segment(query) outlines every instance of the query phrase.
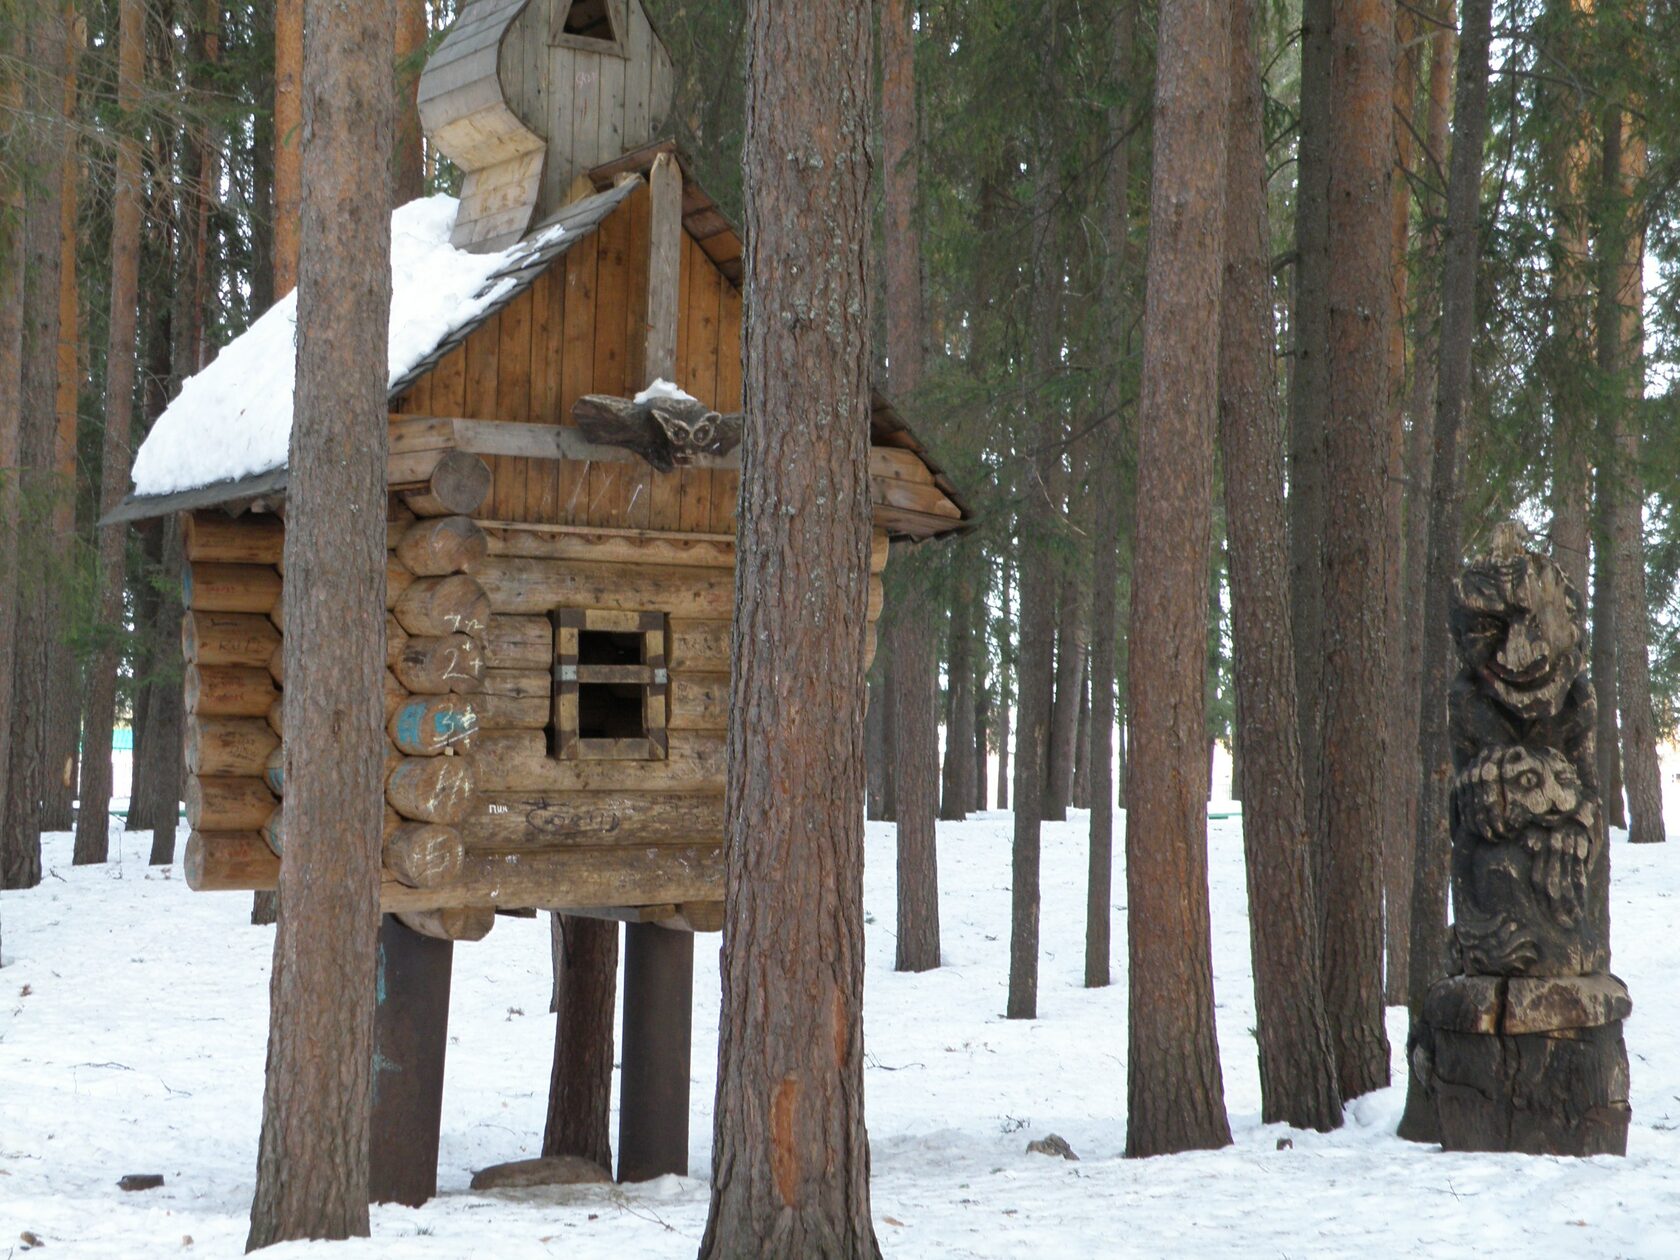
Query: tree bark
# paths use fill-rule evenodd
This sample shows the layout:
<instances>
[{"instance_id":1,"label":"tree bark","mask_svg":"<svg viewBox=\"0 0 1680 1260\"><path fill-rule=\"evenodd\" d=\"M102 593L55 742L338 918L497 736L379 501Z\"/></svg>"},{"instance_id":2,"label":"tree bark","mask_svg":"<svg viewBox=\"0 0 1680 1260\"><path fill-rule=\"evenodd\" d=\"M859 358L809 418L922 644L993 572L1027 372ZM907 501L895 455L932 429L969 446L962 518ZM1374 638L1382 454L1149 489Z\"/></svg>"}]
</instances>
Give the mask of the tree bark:
<instances>
[{"instance_id":1,"label":"tree bark","mask_svg":"<svg viewBox=\"0 0 1680 1260\"><path fill-rule=\"evenodd\" d=\"M1140 1157L1230 1144L1215 1026L1207 882L1205 677L1217 367L1205 351L1218 338L1230 87L1230 7L1215 0L1163 0L1160 13L1142 378L1138 415L1137 557L1132 588L1129 690L1133 738L1126 847L1130 995L1127 1155Z\"/></svg>"},{"instance_id":2,"label":"tree bark","mask_svg":"<svg viewBox=\"0 0 1680 1260\"><path fill-rule=\"evenodd\" d=\"M1595 570L1592 592L1592 637L1590 667L1597 700L1597 757L1606 821L1609 826L1627 828L1624 786L1621 772L1616 617L1614 590L1615 558L1608 540L1608 479L1600 470L1596 493L1599 521L1594 544Z\"/></svg>"},{"instance_id":3,"label":"tree bark","mask_svg":"<svg viewBox=\"0 0 1680 1260\"><path fill-rule=\"evenodd\" d=\"M1091 806L1090 746L1091 738L1090 669L1087 652L1087 662L1080 678L1078 716L1075 746L1073 786L1070 803L1073 807L1089 810Z\"/></svg>"},{"instance_id":4,"label":"tree bark","mask_svg":"<svg viewBox=\"0 0 1680 1260\"><path fill-rule=\"evenodd\" d=\"M863 1107L863 704L869 545L869 212L870 9L813 0L754 0L749 9L745 148L746 392L730 718L723 986L711 1204L700 1255L722 1258L801 1256L869 1259L879 1254L872 1227Z\"/></svg>"},{"instance_id":5,"label":"tree bark","mask_svg":"<svg viewBox=\"0 0 1680 1260\"><path fill-rule=\"evenodd\" d=\"M1405 473L1407 481L1403 578L1399 624L1399 704L1392 718L1392 751L1409 776L1395 803L1404 831L1405 880L1397 890L1391 884L1386 896L1405 898L1405 910L1397 918L1404 924L1405 941L1397 941L1392 921L1389 926L1389 970L1386 999L1389 1005L1408 1003L1411 991L1411 923L1423 762L1419 741L1420 701L1423 686L1424 596L1427 575L1439 333L1438 323L1442 204L1440 196L1431 190L1423 196L1425 226L1420 254L1412 377L1407 407L1410 417ZM1425 131L1427 154L1437 158L1447 152L1453 54L1456 46L1450 3L1429 39L1430 54Z\"/></svg>"},{"instance_id":6,"label":"tree bark","mask_svg":"<svg viewBox=\"0 0 1680 1260\"><path fill-rule=\"evenodd\" d=\"M950 618L947 659L948 700L945 749L941 787L940 819L962 821L975 804L976 734L975 642L976 606L981 600L973 577L980 555L977 543L959 542L952 561L956 579Z\"/></svg>"},{"instance_id":7,"label":"tree bark","mask_svg":"<svg viewBox=\"0 0 1680 1260\"><path fill-rule=\"evenodd\" d=\"M394 205L400 206L425 195L425 174L423 156L423 135L418 109L419 78L424 65L424 51L429 35L426 0L398 0L395 51L399 98L393 149Z\"/></svg>"},{"instance_id":8,"label":"tree bark","mask_svg":"<svg viewBox=\"0 0 1680 1260\"><path fill-rule=\"evenodd\" d=\"M1460 443L1471 390L1479 239L1482 158L1488 127L1488 68L1492 0L1464 0L1457 61L1452 150L1447 189L1447 219L1442 248L1439 380L1432 452L1427 573L1424 590L1420 748L1423 771L1412 895L1407 1096L1398 1132L1402 1138L1425 1143L1439 1140L1433 1104L1417 1070L1418 1058L1428 1054L1422 1004L1431 985L1446 974L1448 875L1450 859L1449 792L1453 773L1447 730L1447 696L1456 667L1449 629L1451 586L1461 563Z\"/></svg>"},{"instance_id":9,"label":"tree bark","mask_svg":"<svg viewBox=\"0 0 1680 1260\"><path fill-rule=\"evenodd\" d=\"M1646 591L1641 451L1643 434L1644 366L1643 278L1645 235L1641 203L1647 163L1645 136L1631 112L1613 108L1605 122L1604 181L1615 224L1600 237L1607 254L1601 263L1600 365L1620 395L1609 409L1612 438L1609 509L1611 543L1615 558L1612 592L1615 608L1618 702L1630 843L1659 843L1666 840L1662 806L1662 779L1651 690L1649 655L1650 621Z\"/></svg>"},{"instance_id":10,"label":"tree bark","mask_svg":"<svg viewBox=\"0 0 1680 1260\"><path fill-rule=\"evenodd\" d=\"M1385 570L1390 411L1388 322L1393 317L1390 226L1393 149L1394 0L1350 0L1337 8L1332 36L1329 231L1329 422L1326 433L1326 536L1323 629L1323 711L1320 727L1325 849L1323 979L1341 1094L1346 1101L1388 1084L1390 1054L1384 1025L1381 843L1385 822L1389 654L1387 650Z\"/></svg>"},{"instance_id":11,"label":"tree bark","mask_svg":"<svg viewBox=\"0 0 1680 1260\"><path fill-rule=\"evenodd\" d=\"M20 512L9 523L17 532L17 591L7 790L0 802L0 889L30 888L41 880L41 826L49 744L50 594L45 556L51 527L59 349L62 182L44 177L28 187L22 219L24 258L22 272L23 302L17 459ZM65 146L62 80L66 31L62 10L51 5L27 23L26 62L35 72L26 76L24 100L29 117L20 130L28 170L56 172Z\"/></svg>"},{"instance_id":12,"label":"tree bark","mask_svg":"<svg viewBox=\"0 0 1680 1260\"><path fill-rule=\"evenodd\" d=\"M556 1035L542 1156L581 1156L611 1171L610 1106L615 1043L614 1028L619 960L619 926L616 922L553 914L552 923L555 984Z\"/></svg>"},{"instance_id":13,"label":"tree bark","mask_svg":"<svg viewBox=\"0 0 1680 1260\"><path fill-rule=\"evenodd\" d=\"M300 208L303 195L301 157L303 138L301 93L305 11L308 0L273 0L274 65L272 235L273 300L280 299L297 287L300 239Z\"/></svg>"},{"instance_id":14,"label":"tree bark","mask_svg":"<svg viewBox=\"0 0 1680 1260\"><path fill-rule=\"evenodd\" d=\"M20 447L24 415L22 384L26 250L24 178L20 167L0 166L0 713L12 713L17 617L24 592L19 561L22 473ZM0 722L0 827L7 825L13 730L10 722ZM12 118L23 117L25 98L20 76L0 76L0 112ZM23 63L26 45L21 23L0 23L0 56L15 64ZM14 852L6 833L0 835L0 887L12 887Z\"/></svg>"},{"instance_id":15,"label":"tree bark","mask_svg":"<svg viewBox=\"0 0 1680 1260\"><path fill-rule=\"evenodd\" d=\"M1285 441L1275 385L1263 122L1264 101L1253 19L1260 0L1241 0L1232 7L1230 136L1228 140L1225 259L1220 328L1220 432L1230 556L1233 643L1239 743L1245 754L1244 834L1263 1120L1326 1131L1340 1126L1342 1114L1321 986L1317 913L1311 876L1311 844L1305 821L1287 567L1287 506L1284 495Z\"/></svg>"},{"instance_id":16,"label":"tree bark","mask_svg":"<svg viewBox=\"0 0 1680 1260\"><path fill-rule=\"evenodd\" d=\"M1016 627L1011 608L1011 567L1007 555L1002 563L1003 575L1001 598L1002 606L1002 640L999 645L997 773L996 807L1000 812L1010 808L1010 753L1012 745L1011 719L1018 696L1011 684L1011 667L1015 660L1010 639Z\"/></svg>"},{"instance_id":17,"label":"tree bark","mask_svg":"<svg viewBox=\"0 0 1680 1260\"><path fill-rule=\"evenodd\" d=\"M935 721L936 665L927 596L921 578L910 583L894 623L897 693L895 709L898 782L896 940L895 970L918 972L937 968L940 963L940 930L935 816L938 803L938 733Z\"/></svg>"},{"instance_id":18,"label":"tree bark","mask_svg":"<svg viewBox=\"0 0 1680 1260\"><path fill-rule=\"evenodd\" d=\"M142 768L136 748L134 792L139 793L143 783L153 796L152 841L149 865L164 866L173 864L182 792L184 706L177 654L171 650L178 637L183 612L178 578L183 560L180 526L174 518L161 522L161 571L174 578L158 595L152 634L160 659L150 692L150 710L147 725L146 765Z\"/></svg>"},{"instance_id":19,"label":"tree bark","mask_svg":"<svg viewBox=\"0 0 1680 1260\"><path fill-rule=\"evenodd\" d=\"M1055 667L1055 696L1052 715L1044 817L1048 821L1066 821L1076 775L1078 722L1088 645L1087 608L1081 595L1081 563L1069 556L1058 588ZM1075 472L1069 484L1075 488L1069 504L1070 513L1078 506L1083 460L1075 456Z\"/></svg>"},{"instance_id":20,"label":"tree bark","mask_svg":"<svg viewBox=\"0 0 1680 1260\"><path fill-rule=\"evenodd\" d=\"M389 161L394 111L392 0L367 0L354 6L309 0L304 31L302 217L295 418L291 436L285 566L286 859L280 873L281 913L272 968L270 1038L257 1178L248 1250L296 1238L367 1236L374 1009L383 815L383 717L388 318L391 292Z\"/></svg>"},{"instance_id":21,"label":"tree bark","mask_svg":"<svg viewBox=\"0 0 1680 1260\"><path fill-rule=\"evenodd\" d=\"M1323 809L1321 717L1323 708L1324 626L1324 544L1327 529L1326 438L1329 409L1329 137L1331 122L1331 0L1303 0L1294 291L1291 325L1293 352L1289 385L1290 572L1295 641L1294 650L1307 822L1314 845L1315 882L1322 882L1326 846Z\"/></svg>"},{"instance_id":22,"label":"tree bark","mask_svg":"<svg viewBox=\"0 0 1680 1260\"><path fill-rule=\"evenodd\" d=\"M112 511L127 493L132 455L129 438L134 399L142 208L141 121L138 112L145 61L144 5L138 0L123 0L119 9L118 94L119 134L111 236L111 271L100 513ZM74 852L76 865L107 861L108 813L112 788L112 736L126 572L126 524L102 526L98 534L99 620L106 634L89 667L80 798Z\"/></svg>"}]
</instances>

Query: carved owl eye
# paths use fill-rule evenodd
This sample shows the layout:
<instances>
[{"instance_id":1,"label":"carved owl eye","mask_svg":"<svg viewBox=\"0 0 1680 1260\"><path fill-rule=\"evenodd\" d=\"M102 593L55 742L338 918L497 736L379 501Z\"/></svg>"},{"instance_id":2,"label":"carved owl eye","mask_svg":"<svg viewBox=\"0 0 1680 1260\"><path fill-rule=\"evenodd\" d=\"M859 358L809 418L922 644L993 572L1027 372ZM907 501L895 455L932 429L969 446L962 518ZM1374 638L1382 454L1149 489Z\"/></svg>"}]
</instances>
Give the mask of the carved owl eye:
<instances>
[{"instance_id":1,"label":"carved owl eye","mask_svg":"<svg viewBox=\"0 0 1680 1260\"><path fill-rule=\"evenodd\" d=\"M715 424L710 416L690 427L690 442L696 446L707 446L713 441L715 434Z\"/></svg>"},{"instance_id":2,"label":"carved owl eye","mask_svg":"<svg viewBox=\"0 0 1680 1260\"><path fill-rule=\"evenodd\" d=\"M1524 791L1536 791L1541 787L1542 779L1538 771L1534 770L1526 770L1517 776L1517 786Z\"/></svg>"}]
</instances>

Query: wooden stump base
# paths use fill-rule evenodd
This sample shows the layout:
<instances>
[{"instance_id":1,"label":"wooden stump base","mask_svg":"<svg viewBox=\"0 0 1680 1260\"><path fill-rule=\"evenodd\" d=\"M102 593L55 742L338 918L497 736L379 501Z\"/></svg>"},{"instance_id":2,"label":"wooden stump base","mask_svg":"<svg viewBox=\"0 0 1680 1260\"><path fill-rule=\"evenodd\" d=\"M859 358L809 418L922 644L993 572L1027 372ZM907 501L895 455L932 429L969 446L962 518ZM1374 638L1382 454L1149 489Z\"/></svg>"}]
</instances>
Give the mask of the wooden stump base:
<instances>
[{"instance_id":1,"label":"wooden stump base","mask_svg":"<svg viewBox=\"0 0 1680 1260\"><path fill-rule=\"evenodd\" d=\"M1429 1029L1428 1072L1444 1149L1562 1156L1625 1155L1630 1118L1628 1061L1621 1023L1632 1007L1625 988L1617 978L1601 975L1553 978L1449 977L1433 986L1424 1009Z\"/></svg>"}]
</instances>

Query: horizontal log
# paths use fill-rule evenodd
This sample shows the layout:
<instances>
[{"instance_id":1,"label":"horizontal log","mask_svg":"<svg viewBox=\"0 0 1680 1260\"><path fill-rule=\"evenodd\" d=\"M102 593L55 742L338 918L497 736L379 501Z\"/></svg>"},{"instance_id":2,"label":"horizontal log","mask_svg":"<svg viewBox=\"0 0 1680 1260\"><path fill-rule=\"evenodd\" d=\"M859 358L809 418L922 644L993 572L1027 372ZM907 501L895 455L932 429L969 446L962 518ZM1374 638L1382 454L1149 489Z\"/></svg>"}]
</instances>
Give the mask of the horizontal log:
<instances>
[{"instance_id":1,"label":"horizontal log","mask_svg":"<svg viewBox=\"0 0 1680 1260\"><path fill-rule=\"evenodd\" d=\"M399 707L408 702L412 697L392 670L388 668L384 673L382 681L384 712L384 719L388 724Z\"/></svg>"},{"instance_id":2,"label":"horizontal log","mask_svg":"<svg viewBox=\"0 0 1680 1260\"><path fill-rule=\"evenodd\" d=\"M494 669L549 669L554 661L554 633L552 624L546 615L518 616L493 614L489 621L484 640L486 667Z\"/></svg>"},{"instance_id":3,"label":"horizontal log","mask_svg":"<svg viewBox=\"0 0 1680 1260\"><path fill-rule=\"evenodd\" d=\"M386 801L397 813L406 819L450 825L458 824L469 814L476 786L475 759L465 757L439 757L435 758L407 758L394 767L386 779Z\"/></svg>"},{"instance_id":4,"label":"horizontal log","mask_svg":"<svg viewBox=\"0 0 1680 1260\"><path fill-rule=\"evenodd\" d=\"M398 749L408 756L435 757L451 749L462 752L469 750L480 723L472 702L460 696L412 696L396 707L387 724L387 732Z\"/></svg>"},{"instance_id":5,"label":"horizontal log","mask_svg":"<svg viewBox=\"0 0 1680 1260\"><path fill-rule=\"evenodd\" d=\"M257 832L195 832L189 836L183 860L183 869L187 884L193 891L271 891L277 887L280 861Z\"/></svg>"},{"instance_id":6,"label":"horizontal log","mask_svg":"<svg viewBox=\"0 0 1680 1260\"><path fill-rule=\"evenodd\" d=\"M437 460L422 485L403 495L403 501L419 517L435 517L457 515L470 516L482 506L491 489L492 477L488 464L478 456L461 451L447 451Z\"/></svg>"},{"instance_id":7,"label":"horizontal log","mask_svg":"<svg viewBox=\"0 0 1680 1260\"><path fill-rule=\"evenodd\" d=\"M184 704L187 713L205 717L265 717L279 695L267 668L243 666L212 666L195 664L187 666L184 675Z\"/></svg>"},{"instance_id":8,"label":"horizontal log","mask_svg":"<svg viewBox=\"0 0 1680 1260\"><path fill-rule=\"evenodd\" d=\"M260 829L260 833L264 841L273 853L278 856L283 855L285 842L284 825L284 804L273 811Z\"/></svg>"},{"instance_id":9,"label":"horizontal log","mask_svg":"<svg viewBox=\"0 0 1680 1260\"><path fill-rule=\"evenodd\" d=\"M483 523L489 539L489 556L621 564L644 564L686 567L733 569L736 558L734 535L600 529L587 527L539 525L497 521ZM877 530L872 539L871 572L883 571L888 561L888 541L885 533Z\"/></svg>"},{"instance_id":10,"label":"horizontal log","mask_svg":"<svg viewBox=\"0 0 1680 1260\"><path fill-rule=\"evenodd\" d=\"M283 641L277 644L267 663L267 670L274 683L283 688L285 673L285 650Z\"/></svg>"},{"instance_id":11,"label":"horizontal log","mask_svg":"<svg viewBox=\"0 0 1680 1260\"><path fill-rule=\"evenodd\" d=\"M496 917L495 908L488 906L469 906L428 910L397 911L396 918L411 930L426 937L454 942L474 942L484 939L494 927Z\"/></svg>"},{"instance_id":12,"label":"horizontal log","mask_svg":"<svg viewBox=\"0 0 1680 1260\"><path fill-rule=\"evenodd\" d=\"M719 901L723 894L724 862L722 844L670 846L622 846L498 853L469 850L459 881L434 889L411 889L390 880L383 886L381 904L387 912L488 904L500 908L565 909L576 906L627 905Z\"/></svg>"},{"instance_id":13,"label":"horizontal log","mask_svg":"<svg viewBox=\"0 0 1680 1260\"><path fill-rule=\"evenodd\" d=\"M425 636L406 637L404 649L391 668L402 687L417 695L472 694L483 690L485 674L484 650L478 641L464 634L437 637Z\"/></svg>"},{"instance_id":14,"label":"horizontal log","mask_svg":"<svg viewBox=\"0 0 1680 1260\"><path fill-rule=\"evenodd\" d=\"M282 591L282 596L276 600L272 608L268 610L267 618L283 635L285 627L285 601Z\"/></svg>"},{"instance_id":15,"label":"horizontal log","mask_svg":"<svg viewBox=\"0 0 1680 1260\"><path fill-rule=\"evenodd\" d=\"M259 830L278 806L279 801L259 777L202 776L190 775L186 779L185 800L188 823L193 830L214 832Z\"/></svg>"},{"instance_id":16,"label":"horizontal log","mask_svg":"<svg viewBox=\"0 0 1680 1260\"><path fill-rule=\"evenodd\" d=\"M591 845L715 841L724 835L724 796L720 793L600 792L499 793L477 795L458 828L471 847L483 848L561 847Z\"/></svg>"},{"instance_id":17,"label":"horizontal log","mask_svg":"<svg viewBox=\"0 0 1680 1260\"><path fill-rule=\"evenodd\" d=\"M386 610L394 609L401 596L415 580L415 576L393 553L387 556L386 575Z\"/></svg>"},{"instance_id":18,"label":"horizontal log","mask_svg":"<svg viewBox=\"0 0 1680 1260\"><path fill-rule=\"evenodd\" d=\"M448 516L416 521L403 535L396 548L396 556L411 572L420 577L472 572L482 564L488 554L489 542L487 535L469 516Z\"/></svg>"},{"instance_id":19,"label":"horizontal log","mask_svg":"<svg viewBox=\"0 0 1680 1260\"><path fill-rule=\"evenodd\" d=\"M272 654L281 641L280 631L265 617L257 614L219 613L188 611L182 619L182 654L187 663L211 666L241 666L265 668Z\"/></svg>"},{"instance_id":20,"label":"horizontal log","mask_svg":"<svg viewBox=\"0 0 1680 1260\"><path fill-rule=\"evenodd\" d=\"M281 576L272 566L206 563L183 565L183 607L202 612L268 614L280 598L282 587Z\"/></svg>"},{"instance_id":21,"label":"horizontal log","mask_svg":"<svg viewBox=\"0 0 1680 1260\"><path fill-rule=\"evenodd\" d=\"M660 612L687 618L725 619L733 615L734 579L732 570L643 565L622 565L501 557L486 563L478 578L497 613L534 614L561 607Z\"/></svg>"},{"instance_id":22,"label":"horizontal log","mask_svg":"<svg viewBox=\"0 0 1680 1260\"><path fill-rule=\"evenodd\" d=\"M935 485L918 483L891 478L872 478L873 503L946 518L953 522L961 521L962 510Z\"/></svg>"},{"instance_id":23,"label":"horizontal log","mask_svg":"<svg viewBox=\"0 0 1680 1260\"><path fill-rule=\"evenodd\" d=\"M406 647L409 637L393 614L388 611L386 615L386 662L388 667L394 667Z\"/></svg>"},{"instance_id":24,"label":"horizontal log","mask_svg":"<svg viewBox=\"0 0 1680 1260\"><path fill-rule=\"evenodd\" d=\"M668 621L668 663L671 671L728 672L730 668L731 623L728 619L696 620L673 617Z\"/></svg>"},{"instance_id":25,"label":"horizontal log","mask_svg":"<svg viewBox=\"0 0 1680 1260\"><path fill-rule=\"evenodd\" d=\"M454 882L460 878L466 855L462 836L452 828L437 824L410 823L400 826L383 844L383 858L385 869L402 884L414 888L429 888Z\"/></svg>"},{"instance_id":26,"label":"horizontal log","mask_svg":"<svg viewBox=\"0 0 1680 1260\"><path fill-rule=\"evenodd\" d=\"M382 829L382 840L388 841L400 827L406 825L406 820L387 804L384 809L384 815Z\"/></svg>"},{"instance_id":27,"label":"horizontal log","mask_svg":"<svg viewBox=\"0 0 1680 1260\"><path fill-rule=\"evenodd\" d=\"M487 628L493 603L484 587L473 577L464 575L418 578L402 592L395 603L394 612L399 622L410 635L439 637L455 633L482 636Z\"/></svg>"},{"instance_id":28,"label":"horizontal log","mask_svg":"<svg viewBox=\"0 0 1680 1260\"><path fill-rule=\"evenodd\" d=\"M570 792L722 792L725 780L725 735L715 733L686 731L670 733L668 758L655 761L563 761L549 757L545 734L536 731L486 732L479 734L474 756L479 789L486 791L548 794Z\"/></svg>"},{"instance_id":29,"label":"horizontal log","mask_svg":"<svg viewBox=\"0 0 1680 1260\"><path fill-rule=\"evenodd\" d=\"M486 671L483 682L483 694L474 697L474 706L478 712L482 729L523 729L540 730L548 727L553 711L551 674L545 670L514 670L498 669Z\"/></svg>"},{"instance_id":30,"label":"horizontal log","mask_svg":"<svg viewBox=\"0 0 1680 1260\"><path fill-rule=\"evenodd\" d=\"M271 754L281 742L262 718L188 718L186 725L186 760L189 773L203 776L262 777Z\"/></svg>"},{"instance_id":31,"label":"horizontal log","mask_svg":"<svg viewBox=\"0 0 1680 1260\"><path fill-rule=\"evenodd\" d=\"M266 719L272 731L283 739L284 731L284 704L283 693L279 693L266 714Z\"/></svg>"},{"instance_id":32,"label":"horizontal log","mask_svg":"<svg viewBox=\"0 0 1680 1260\"><path fill-rule=\"evenodd\" d=\"M277 741L276 746L266 759L260 776L265 786L277 797L282 796L284 791L284 780L285 762L283 746Z\"/></svg>"},{"instance_id":33,"label":"horizontal log","mask_svg":"<svg viewBox=\"0 0 1680 1260\"><path fill-rule=\"evenodd\" d=\"M674 730L696 730L727 731L730 705L730 676L726 673L674 673L670 680L668 729Z\"/></svg>"},{"instance_id":34,"label":"horizontal log","mask_svg":"<svg viewBox=\"0 0 1680 1260\"><path fill-rule=\"evenodd\" d=\"M189 514L184 522L182 542L186 559L193 564L218 563L245 565L278 566L282 561L284 545L284 524L277 516L251 513L235 517L212 509Z\"/></svg>"}]
</instances>

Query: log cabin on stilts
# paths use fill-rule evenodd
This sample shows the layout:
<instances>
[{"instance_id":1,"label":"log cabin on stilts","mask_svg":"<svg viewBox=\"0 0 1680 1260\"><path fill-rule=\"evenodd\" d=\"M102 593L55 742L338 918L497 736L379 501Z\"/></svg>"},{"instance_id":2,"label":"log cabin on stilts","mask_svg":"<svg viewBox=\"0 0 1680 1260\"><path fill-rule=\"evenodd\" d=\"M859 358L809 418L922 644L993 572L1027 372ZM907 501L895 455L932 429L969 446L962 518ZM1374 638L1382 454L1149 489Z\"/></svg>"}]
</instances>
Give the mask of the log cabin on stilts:
<instances>
[{"instance_id":1,"label":"log cabin on stilts","mask_svg":"<svg viewBox=\"0 0 1680 1260\"><path fill-rule=\"evenodd\" d=\"M373 1176L375 1198L417 1204L434 1193L452 943L482 939L498 914L547 910L626 921L626 991L620 1126L620 1179L686 1172L692 934L722 927L725 762L742 385L742 241L661 134L672 94L672 65L639 0L472 0L431 58L419 85L422 120L432 144L465 172L461 198L416 201L394 213L388 485L386 812ZM286 846L282 573L296 296L283 299L191 382L158 421L134 462L135 491L109 520L182 517L186 558L184 625L189 885L204 892L274 889ZM874 534L869 619L873 634L891 542L951 535L969 521L959 494L882 396L871 415Z\"/></svg>"}]
</instances>

